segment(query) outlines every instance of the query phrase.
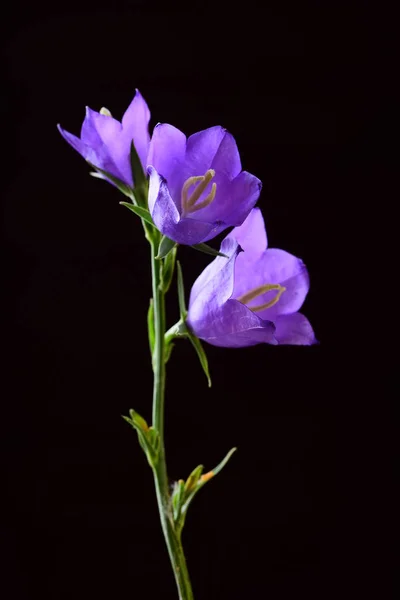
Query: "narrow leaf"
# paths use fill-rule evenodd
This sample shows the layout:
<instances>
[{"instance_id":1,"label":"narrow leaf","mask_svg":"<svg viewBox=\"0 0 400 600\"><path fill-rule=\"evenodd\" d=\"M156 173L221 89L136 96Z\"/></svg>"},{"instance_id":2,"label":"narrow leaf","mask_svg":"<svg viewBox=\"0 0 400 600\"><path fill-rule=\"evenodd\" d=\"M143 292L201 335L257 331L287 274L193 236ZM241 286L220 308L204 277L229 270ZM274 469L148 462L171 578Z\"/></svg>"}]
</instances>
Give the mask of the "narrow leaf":
<instances>
[{"instance_id":1,"label":"narrow leaf","mask_svg":"<svg viewBox=\"0 0 400 600\"><path fill-rule=\"evenodd\" d=\"M164 260L162 271L162 275L161 290L165 293L169 290L172 280L174 272L176 258L177 252L177 246L175 246L166 256Z\"/></svg>"},{"instance_id":2,"label":"narrow leaf","mask_svg":"<svg viewBox=\"0 0 400 600\"><path fill-rule=\"evenodd\" d=\"M133 200L134 198L133 191L131 187L118 178L107 172L95 166L88 161L89 166L98 174L90 173L90 174L95 177L103 179L110 180L122 193L128 197Z\"/></svg>"},{"instance_id":3,"label":"narrow leaf","mask_svg":"<svg viewBox=\"0 0 400 600\"><path fill-rule=\"evenodd\" d=\"M183 321L186 319L187 313L185 302L185 293L184 289L183 276L181 266L179 261L177 261L177 275L178 293L178 297L180 312L180 316Z\"/></svg>"},{"instance_id":4,"label":"narrow leaf","mask_svg":"<svg viewBox=\"0 0 400 600\"><path fill-rule=\"evenodd\" d=\"M120 202L121 205L125 206L129 209L146 222L153 226L154 226L154 223L151 216L150 212L146 209L142 207L130 203L124 202Z\"/></svg>"},{"instance_id":5,"label":"narrow leaf","mask_svg":"<svg viewBox=\"0 0 400 600\"><path fill-rule=\"evenodd\" d=\"M164 235L161 239L158 249L158 253L156 257L159 260L167 256L169 252L171 252L176 245L176 242L165 236Z\"/></svg>"},{"instance_id":6,"label":"narrow leaf","mask_svg":"<svg viewBox=\"0 0 400 600\"><path fill-rule=\"evenodd\" d=\"M152 355L154 351L155 341L154 314L154 310L153 299L150 299L150 303L147 316L148 333L149 343L151 355Z\"/></svg>"},{"instance_id":7,"label":"narrow leaf","mask_svg":"<svg viewBox=\"0 0 400 600\"><path fill-rule=\"evenodd\" d=\"M203 253L213 256L221 256L226 258L230 258L228 256L216 250L210 246L204 243L199 243L201 244L196 244L192 246L191 247Z\"/></svg>"},{"instance_id":8,"label":"narrow leaf","mask_svg":"<svg viewBox=\"0 0 400 600\"><path fill-rule=\"evenodd\" d=\"M226 465L236 450L237 452L237 447L233 447L227 454L223 460L211 471L209 472L214 476L218 474ZM201 478L207 480L211 478L211 476L207 477L208 474L206 474Z\"/></svg>"},{"instance_id":9,"label":"narrow leaf","mask_svg":"<svg viewBox=\"0 0 400 600\"><path fill-rule=\"evenodd\" d=\"M187 328L187 336L190 340L196 351L201 365L206 376L208 381L208 387L211 387L212 384L209 372L208 361L203 347L199 339Z\"/></svg>"}]
</instances>

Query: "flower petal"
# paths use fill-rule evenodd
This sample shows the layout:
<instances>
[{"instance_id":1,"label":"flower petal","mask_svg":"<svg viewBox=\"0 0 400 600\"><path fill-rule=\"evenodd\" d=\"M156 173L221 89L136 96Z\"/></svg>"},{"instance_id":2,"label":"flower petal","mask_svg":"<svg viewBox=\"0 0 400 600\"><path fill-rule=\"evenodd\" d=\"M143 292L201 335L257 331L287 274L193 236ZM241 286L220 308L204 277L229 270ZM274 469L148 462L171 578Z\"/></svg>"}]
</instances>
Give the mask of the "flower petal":
<instances>
[{"instance_id":1,"label":"flower petal","mask_svg":"<svg viewBox=\"0 0 400 600\"><path fill-rule=\"evenodd\" d=\"M254 207L250 212L243 224L233 229L228 236L236 239L246 254L239 255L244 257L247 254L258 255L265 251L267 247L267 235L263 217L261 211L258 207Z\"/></svg>"},{"instance_id":2,"label":"flower petal","mask_svg":"<svg viewBox=\"0 0 400 600\"><path fill-rule=\"evenodd\" d=\"M150 112L146 102L137 88L136 93L131 103L125 112L122 118L122 127L123 137L129 148L132 140L133 140L138 155L141 161L144 170L146 170L150 139L148 127L150 119Z\"/></svg>"},{"instance_id":3,"label":"flower petal","mask_svg":"<svg viewBox=\"0 0 400 600\"><path fill-rule=\"evenodd\" d=\"M225 136L226 130L220 126L215 126L196 133L190 136L187 141L186 154L186 161L191 167L192 175L202 175L210 168L214 158L216 155L221 143Z\"/></svg>"},{"instance_id":4,"label":"flower petal","mask_svg":"<svg viewBox=\"0 0 400 600\"><path fill-rule=\"evenodd\" d=\"M232 239L225 239L221 246L221 251L229 256L229 260L221 256L214 259L196 280L191 290L187 323L197 336L211 344L218 346L237 347L252 345L262 342L276 343L273 334L275 328L272 323L261 319L243 304L235 300L230 300L233 290L235 261L240 251L239 245Z\"/></svg>"},{"instance_id":5,"label":"flower petal","mask_svg":"<svg viewBox=\"0 0 400 600\"><path fill-rule=\"evenodd\" d=\"M206 207L194 213L194 218L204 220L211 222L221 222L222 225L219 229L218 233L230 226L240 226L245 220L259 198L261 188L261 184L260 180L246 171L242 171L231 183L224 175L214 176L217 183L217 190L214 200Z\"/></svg>"},{"instance_id":6,"label":"flower petal","mask_svg":"<svg viewBox=\"0 0 400 600\"><path fill-rule=\"evenodd\" d=\"M300 309L309 290L309 276L305 265L301 260L285 251L278 249L267 249L259 258L249 264L244 261L237 262L235 273L235 284L234 297L239 297L260 286L267 284L279 284L286 288L275 305L257 313L262 319L274 320L278 315L293 313ZM257 297L248 304L250 308L270 301L277 295L278 291L270 291Z\"/></svg>"},{"instance_id":7,"label":"flower petal","mask_svg":"<svg viewBox=\"0 0 400 600\"><path fill-rule=\"evenodd\" d=\"M115 166L113 171L118 171L119 174L112 172L126 183L132 186L132 177L130 161L130 144L131 140L126 136L122 136L122 127L121 123L112 117L98 113L87 107L86 112L86 118L82 129L85 129L85 137L90 135L94 141L93 128L97 132L101 141L104 145L102 152L107 154Z\"/></svg>"},{"instance_id":8,"label":"flower petal","mask_svg":"<svg viewBox=\"0 0 400 600\"><path fill-rule=\"evenodd\" d=\"M204 297L213 296L218 305L222 305L226 301L231 298L234 284L234 275L235 261L238 255L241 251L240 247L235 240L229 238L225 238L222 243L220 248L220 252L228 256L228 259L221 256L216 257L203 271L196 280L192 286L189 303L189 313L193 307L192 314L194 315L198 309L194 306L198 297L202 294Z\"/></svg>"},{"instance_id":9,"label":"flower petal","mask_svg":"<svg viewBox=\"0 0 400 600\"><path fill-rule=\"evenodd\" d=\"M222 173L230 180L234 179L242 170L239 152L234 137L229 132L225 130L225 133L215 155L210 167L218 173Z\"/></svg>"},{"instance_id":10,"label":"flower petal","mask_svg":"<svg viewBox=\"0 0 400 600\"><path fill-rule=\"evenodd\" d=\"M310 323L306 317L300 313L296 312L296 313L278 316L274 322L276 326L275 336L279 344L302 345L310 345L318 343Z\"/></svg>"},{"instance_id":11,"label":"flower petal","mask_svg":"<svg viewBox=\"0 0 400 600\"><path fill-rule=\"evenodd\" d=\"M175 192L178 196L181 190L177 189L173 191L174 186L173 177L174 172L179 165L184 161L186 149L186 136L178 129L171 125L160 123L154 129L150 143L147 163L155 168L167 181L173 196Z\"/></svg>"},{"instance_id":12,"label":"flower petal","mask_svg":"<svg viewBox=\"0 0 400 600\"><path fill-rule=\"evenodd\" d=\"M189 324L195 332L198 337L211 344L217 346L237 348L263 343L277 344L274 334L275 330L275 326L272 322L261 319L249 310L246 306L235 300L232 299L227 301L224 305L217 310L208 313L204 312L202 321L196 321L194 325Z\"/></svg>"},{"instance_id":13,"label":"flower petal","mask_svg":"<svg viewBox=\"0 0 400 600\"><path fill-rule=\"evenodd\" d=\"M215 228L214 224L195 220L188 218L181 219L177 208L171 196L166 180L160 176L154 167L149 166L147 170L150 177L149 183L148 206L154 222L158 229L165 235L178 243L189 245L200 243L209 238L207 236L213 237L212 232Z\"/></svg>"},{"instance_id":14,"label":"flower petal","mask_svg":"<svg viewBox=\"0 0 400 600\"><path fill-rule=\"evenodd\" d=\"M96 152L79 138L65 130L58 124L57 127L59 131L65 140L84 158L93 164L97 166L96 162L98 157Z\"/></svg>"}]
</instances>

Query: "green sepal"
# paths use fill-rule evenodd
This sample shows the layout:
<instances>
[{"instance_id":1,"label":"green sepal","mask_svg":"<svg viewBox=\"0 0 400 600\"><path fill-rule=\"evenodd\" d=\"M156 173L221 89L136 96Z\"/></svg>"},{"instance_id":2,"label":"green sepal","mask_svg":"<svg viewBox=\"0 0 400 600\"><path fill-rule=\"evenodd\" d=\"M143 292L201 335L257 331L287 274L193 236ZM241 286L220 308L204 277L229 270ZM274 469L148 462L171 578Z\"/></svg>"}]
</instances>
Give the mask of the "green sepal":
<instances>
[{"instance_id":1,"label":"green sepal","mask_svg":"<svg viewBox=\"0 0 400 600\"><path fill-rule=\"evenodd\" d=\"M204 243L199 243L201 244L197 244L190 246L190 247L203 253L213 256L221 256L226 258L230 258L227 255L220 252L216 250L210 246Z\"/></svg>"},{"instance_id":2,"label":"green sepal","mask_svg":"<svg viewBox=\"0 0 400 600\"><path fill-rule=\"evenodd\" d=\"M150 302L147 317L148 333L149 343L151 355L152 355L154 351L155 341L154 314L154 308L153 299L150 299Z\"/></svg>"},{"instance_id":3,"label":"green sepal","mask_svg":"<svg viewBox=\"0 0 400 600\"><path fill-rule=\"evenodd\" d=\"M133 191L133 189L121 180L113 175L97 167L88 161L89 166L96 171L89 174L94 177L106 180L110 180L123 194L129 198L134 202L135 198Z\"/></svg>"},{"instance_id":4,"label":"green sepal","mask_svg":"<svg viewBox=\"0 0 400 600\"><path fill-rule=\"evenodd\" d=\"M177 252L177 246L174 246L172 249L165 257L162 269L161 289L163 293L167 293L170 287L172 280L174 272L176 258Z\"/></svg>"},{"instance_id":5,"label":"green sepal","mask_svg":"<svg viewBox=\"0 0 400 600\"><path fill-rule=\"evenodd\" d=\"M172 503L174 522L178 521L180 516L181 505L184 500L184 480L180 480L174 483L174 488L172 492Z\"/></svg>"},{"instance_id":6,"label":"green sepal","mask_svg":"<svg viewBox=\"0 0 400 600\"><path fill-rule=\"evenodd\" d=\"M118 204L125 206L133 212L147 223L153 226L154 227L155 226L150 213L147 209L137 205L122 201Z\"/></svg>"},{"instance_id":7,"label":"green sepal","mask_svg":"<svg viewBox=\"0 0 400 600\"><path fill-rule=\"evenodd\" d=\"M197 484L199 479L202 474L204 467L203 465L199 465L199 466L195 468L189 476L185 483L185 492L186 494L190 493Z\"/></svg>"},{"instance_id":8,"label":"green sepal","mask_svg":"<svg viewBox=\"0 0 400 600\"><path fill-rule=\"evenodd\" d=\"M137 412L132 409L129 411L130 417L122 416L122 418L128 422L137 432L139 443L145 453L150 466L154 468L158 460L160 441L159 433L153 426L149 427L144 418L140 416Z\"/></svg>"},{"instance_id":9,"label":"green sepal","mask_svg":"<svg viewBox=\"0 0 400 600\"><path fill-rule=\"evenodd\" d=\"M167 237L168 236L163 235L159 244L158 251L156 258L158 260L159 260L165 257L172 251L175 246L176 248L176 242Z\"/></svg>"}]
</instances>

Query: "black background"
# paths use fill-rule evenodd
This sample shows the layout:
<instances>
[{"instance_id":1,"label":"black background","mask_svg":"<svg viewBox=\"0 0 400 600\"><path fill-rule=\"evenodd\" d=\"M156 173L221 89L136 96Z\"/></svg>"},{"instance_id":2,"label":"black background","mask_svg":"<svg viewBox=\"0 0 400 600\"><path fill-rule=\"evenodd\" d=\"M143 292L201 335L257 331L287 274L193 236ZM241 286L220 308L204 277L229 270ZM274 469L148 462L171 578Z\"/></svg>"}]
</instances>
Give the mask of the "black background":
<instances>
[{"instance_id":1,"label":"black background","mask_svg":"<svg viewBox=\"0 0 400 600\"><path fill-rule=\"evenodd\" d=\"M150 106L153 126L159 121L172 123L188 134L216 124L226 126L236 137L244 167L264 182L259 204L266 220L270 246L283 248L302 258L310 269L311 289L302 311L308 316L322 345L313 348L259 346L239 351L207 347L213 383L210 391L190 346L184 342L177 344L168 367L166 445L171 479L185 477L199 462L211 469L234 444L240 448L224 471L199 494L188 517L184 539L196 600L264 598L271 599L361 597L365 590L382 590L375 570L366 568L374 525L357 493L360 476L367 467L360 459L359 437L347 417L351 412L351 390L335 392L343 363L328 361L332 342L325 328L331 309L322 310L322 283L330 296L326 265L330 259L326 239L331 233L331 215L347 165L360 172L365 122L370 115L363 101L370 91L369 11L314 2L246 3L237 6L206 3L166 4L134 2L58 7L15 4L3 32L6 92L3 96L3 133L7 142L3 213L5 332L7 358L4 427L7 509L3 514L5 585L9 584L8 598L63 600L177 597L158 521L151 474L133 431L119 417L133 407L149 420L152 378L148 352L145 318L150 294L149 256L139 221L117 202L122 199L114 188L89 176L87 164L64 142L56 129L56 123L78 134L86 105L98 110L104 105L119 119L138 87ZM208 262L208 258L184 247L180 252L187 290ZM170 325L178 318L174 292L167 301Z\"/></svg>"}]
</instances>

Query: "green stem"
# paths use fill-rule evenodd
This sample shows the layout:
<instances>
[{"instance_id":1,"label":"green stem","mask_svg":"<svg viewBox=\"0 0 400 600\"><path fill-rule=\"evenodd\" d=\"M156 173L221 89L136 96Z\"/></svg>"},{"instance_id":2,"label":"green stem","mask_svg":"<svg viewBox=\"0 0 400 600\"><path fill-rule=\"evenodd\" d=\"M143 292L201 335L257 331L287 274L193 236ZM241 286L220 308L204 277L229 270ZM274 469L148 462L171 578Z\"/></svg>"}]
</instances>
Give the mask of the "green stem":
<instances>
[{"instance_id":1,"label":"green stem","mask_svg":"<svg viewBox=\"0 0 400 600\"><path fill-rule=\"evenodd\" d=\"M154 382L153 395L153 425L160 435L160 443L159 458L153 470L157 500L161 524L177 586L179 594L179 600L194 600L185 558L181 542L180 535L176 530L173 518L166 465L164 441L164 404L166 371L165 366L165 296L161 289L161 279L162 261L155 258L157 251L157 240L153 240L151 244L151 259L155 341L153 359Z\"/></svg>"}]
</instances>

